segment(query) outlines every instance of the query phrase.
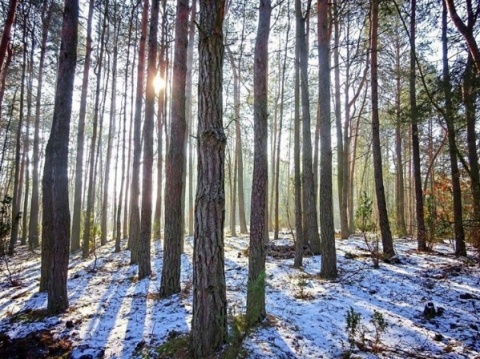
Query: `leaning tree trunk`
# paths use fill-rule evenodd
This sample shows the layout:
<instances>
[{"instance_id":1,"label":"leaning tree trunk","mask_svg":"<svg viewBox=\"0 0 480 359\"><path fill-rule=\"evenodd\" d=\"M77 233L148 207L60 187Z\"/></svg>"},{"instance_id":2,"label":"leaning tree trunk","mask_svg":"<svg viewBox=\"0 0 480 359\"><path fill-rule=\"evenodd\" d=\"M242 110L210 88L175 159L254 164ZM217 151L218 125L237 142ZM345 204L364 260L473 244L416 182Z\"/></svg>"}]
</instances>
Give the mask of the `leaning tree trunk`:
<instances>
[{"instance_id":1,"label":"leaning tree trunk","mask_svg":"<svg viewBox=\"0 0 480 359\"><path fill-rule=\"evenodd\" d=\"M43 201L42 264L49 268L48 272L47 289L48 296L47 309L51 316L65 311L68 307L67 278L69 258L70 218L68 187L68 151L73 89L75 73L77 49L78 15L79 11L78 0L65 0L60 51L52 127L50 137L46 146L44 174L42 182L43 196ZM43 263L46 259L47 263Z\"/></svg>"},{"instance_id":2,"label":"leaning tree trunk","mask_svg":"<svg viewBox=\"0 0 480 359\"><path fill-rule=\"evenodd\" d=\"M224 236L223 232L225 215L224 164L226 140L222 121L223 111L222 96L224 48L223 35L224 0L205 1L201 0L200 5L199 38L199 68L198 141L198 173L195 218L195 230L193 264L193 311L191 341L195 359L207 357L222 347L227 340L227 307L224 262Z\"/></svg>"},{"instance_id":3,"label":"leaning tree trunk","mask_svg":"<svg viewBox=\"0 0 480 359\"><path fill-rule=\"evenodd\" d=\"M177 8L175 38L175 48L173 70L171 135L170 146L168 150L166 165L165 204L165 221L164 264L162 268L162 275L160 295L164 297L180 292L181 251L184 232L183 194L185 161L186 119L185 103L186 99L187 62L188 18L189 11L188 0L177 0Z\"/></svg>"},{"instance_id":4,"label":"leaning tree trunk","mask_svg":"<svg viewBox=\"0 0 480 359\"><path fill-rule=\"evenodd\" d=\"M384 255L388 258L395 256L392 237L388 217L383 178L383 172L380 137L379 111L378 104L378 21L379 0L372 0L371 7L371 35L370 39L371 43L371 91L372 113L372 145L374 173L376 198L380 229L382 238L383 250Z\"/></svg>"}]
</instances>

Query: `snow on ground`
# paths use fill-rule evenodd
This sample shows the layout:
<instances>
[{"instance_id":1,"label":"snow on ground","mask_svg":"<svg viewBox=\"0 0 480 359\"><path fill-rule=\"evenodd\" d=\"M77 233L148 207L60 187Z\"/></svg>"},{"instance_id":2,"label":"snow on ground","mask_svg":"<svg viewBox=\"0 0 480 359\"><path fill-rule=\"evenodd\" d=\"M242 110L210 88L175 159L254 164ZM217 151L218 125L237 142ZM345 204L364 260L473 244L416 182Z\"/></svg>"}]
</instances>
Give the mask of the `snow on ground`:
<instances>
[{"instance_id":1,"label":"snow on ground","mask_svg":"<svg viewBox=\"0 0 480 359\"><path fill-rule=\"evenodd\" d=\"M480 269L472 258L455 258L447 244L437 245L431 254L415 252L416 242L409 240L396 240L395 247L401 261L400 265L380 262L380 269L374 269L363 241L357 237L336 242L340 277L335 283L319 279L320 256L305 257L302 270L292 268L293 260L267 257L267 322L252 333L243 342L249 358L339 358L349 346L346 328L346 313L351 308L361 314L367 347L372 347L375 331L370 320L374 311L380 312L387 323L386 333L381 334L378 352L354 350L355 358L480 358ZM0 331L12 338L24 337L30 332L48 328L60 338L68 338L74 345L73 358L132 358L137 347L158 345L166 341L170 333L185 333L189 331L192 313L192 264L193 238L186 238L185 252L182 256L182 293L167 299L158 299L163 252L157 240L152 248L153 277L139 281L136 275L138 266L129 266L129 250L115 254L111 243L97 251L97 259L82 260L79 254L73 255L70 262L68 284L70 307L66 314L27 322L21 314L46 308L46 294L38 293L40 256L20 247L18 255L9 259L9 268L14 277L22 285L12 287L7 279L7 271L4 261L0 265ZM248 237L225 238L227 294L229 316L245 313L248 259L245 255L248 244ZM443 314L430 319L425 318L423 311L426 302L432 302L436 308L443 308ZM291 239L285 238L274 242L277 246L292 245Z\"/></svg>"}]
</instances>

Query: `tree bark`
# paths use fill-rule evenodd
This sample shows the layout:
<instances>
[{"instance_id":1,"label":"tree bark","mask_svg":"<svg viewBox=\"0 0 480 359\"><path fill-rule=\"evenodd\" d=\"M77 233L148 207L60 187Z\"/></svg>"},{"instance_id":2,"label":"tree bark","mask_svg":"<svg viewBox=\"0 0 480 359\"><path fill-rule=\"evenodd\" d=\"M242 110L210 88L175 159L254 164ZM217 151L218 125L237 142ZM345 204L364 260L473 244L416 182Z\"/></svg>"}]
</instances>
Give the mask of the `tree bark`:
<instances>
[{"instance_id":1,"label":"tree bark","mask_svg":"<svg viewBox=\"0 0 480 359\"><path fill-rule=\"evenodd\" d=\"M22 213L21 214L22 178L22 162L21 158L22 142L22 130L24 119L24 105L26 72L27 62L27 42L26 38L27 34L27 26L25 22L22 37L23 47L22 66L20 90L20 101L18 125L16 135L14 170L13 194L12 198L11 225L12 223L8 253L11 257L14 253L14 248L17 242L21 217ZM24 17L24 21L28 20L26 14Z\"/></svg>"},{"instance_id":2,"label":"tree bark","mask_svg":"<svg viewBox=\"0 0 480 359\"><path fill-rule=\"evenodd\" d=\"M36 249L39 245L39 177L40 155L40 116L42 99L43 81L43 73L48 35L49 24L52 13L52 6L48 4L48 0L44 0L42 11L42 33L40 49L40 57L38 67L38 72L36 98L34 128L33 157L32 188L32 193L30 211L29 234L29 243L30 249Z\"/></svg>"},{"instance_id":3,"label":"tree bark","mask_svg":"<svg viewBox=\"0 0 480 359\"><path fill-rule=\"evenodd\" d=\"M198 173L195 216L195 230L193 264L193 311L191 340L194 358L205 358L222 347L227 338L227 310L224 262L224 236L223 232L225 215L224 166L226 139L223 128L222 118L223 114L222 94L224 49L223 38L224 0L205 1L201 0L200 5L199 38L199 99L198 112L199 116L198 129Z\"/></svg>"},{"instance_id":4,"label":"tree bark","mask_svg":"<svg viewBox=\"0 0 480 359\"><path fill-rule=\"evenodd\" d=\"M321 206L320 215L322 254L321 270L320 274L323 278L331 280L337 278L337 265L335 243L335 235L333 217L332 159L330 108L330 37L328 25L328 0L320 0L318 3L318 36L319 58L319 100L320 116L319 116L321 132L320 145L320 166L322 170L320 185L320 202Z\"/></svg>"},{"instance_id":5,"label":"tree bark","mask_svg":"<svg viewBox=\"0 0 480 359\"><path fill-rule=\"evenodd\" d=\"M396 164L396 228L398 236L402 237L406 235L405 212L405 194L404 177L403 154L402 128L401 107L401 93L402 85L400 47L400 40L398 35L396 39L395 49L396 83L395 105L396 109L395 144Z\"/></svg>"},{"instance_id":6,"label":"tree bark","mask_svg":"<svg viewBox=\"0 0 480 359\"><path fill-rule=\"evenodd\" d=\"M67 278L69 258L70 218L68 188L68 151L73 89L77 52L78 15L79 11L78 0L65 0L60 51L53 118L51 134L46 147L44 173L42 182L43 196L43 228L42 236L44 244L42 248L42 262L47 260L48 275L47 286L48 299L47 306L48 313L52 315L64 312L68 307Z\"/></svg>"},{"instance_id":7,"label":"tree bark","mask_svg":"<svg viewBox=\"0 0 480 359\"><path fill-rule=\"evenodd\" d=\"M267 151L268 121L268 46L271 12L271 0L260 0L259 15L254 60L254 158L252 184L250 230L250 246L247 297L247 325L251 326L261 321L266 316L265 305L265 248L267 219L266 215L268 178L268 155Z\"/></svg>"},{"instance_id":8,"label":"tree bark","mask_svg":"<svg viewBox=\"0 0 480 359\"><path fill-rule=\"evenodd\" d=\"M376 198L379 220L380 229L382 238L383 250L384 255L387 259L395 256L392 237L388 217L383 178L383 171L381 150L378 98L378 22L379 0L372 0L371 5L371 35L370 39L371 43L371 91L372 113L372 145L374 172Z\"/></svg>"},{"instance_id":9,"label":"tree bark","mask_svg":"<svg viewBox=\"0 0 480 359\"><path fill-rule=\"evenodd\" d=\"M301 175L300 152L300 129L301 125L300 112L300 76L299 53L299 44L297 40L295 48L295 76L294 99L295 103L294 126L294 180L295 220L295 248L294 267L299 268L302 266L304 251L303 219L302 202L302 186Z\"/></svg>"},{"instance_id":10,"label":"tree bark","mask_svg":"<svg viewBox=\"0 0 480 359\"><path fill-rule=\"evenodd\" d=\"M479 161L477 152L475 122L476 124L476 115L475 100L478 95L478 89L475 89L474 85L477 79L473 67L473 60L471 56L469 56L464 76L463 83L465 110L465 115L467 122L467 133L468 157L470 168L470 184L473 202L473 215L474 225L472 229L474 245L480 250L480 184Z\"/></svg>"},{"instance_id":11,"label":"tree bark","mask_svg":"<svg viewBox=\"0 0 480 359\"><path fill-rule=\"evenodd\" d=\"M419 141L418 128L418 118L416 100L416 83L415 54L415 35L416 23L415 19L416 11L416 0L411 0L412 13L410 27L410 75L409 79L410 89L411 135L412 133L412 156L415 192L415 208L417 227L417 243L418 250L423 251L427 250L426 239L426 233L424 215L424 211L423 194L421 176L421 167Z\"/></svg>"},{"instance_id":12,"label":"tree bark","mask_svg":"<svg viewBox=\"0 0 480 359\"><path fill-rule=\"evenodd\" d=\"M130 263L134 264L138 263L139 257L140 225L140 210L139 206L140 192L140 160L142 148L141 139L141 129L142 109L144 85L145 59L145 53L148 18L148 0L144 0L143 3L140 41L138 53L137 78L133 135L133 156L132 173L130 195L129 241L131 253L131 259Z\"/></svg>"},{"instance_id":13,"label":"tree bark","mask_svg":"<svg viewBox=\"0 0 480 359\"><path fill-rule=\"evenodd\" d=\"M157 41L159 8L159 0L151 0L151 11L149 35L148 62L146 88L145 111L143 134L143 153L142 194L140 235L138 247L139 280L151 275L151 256L150 251L151 247L152 227L152 219L153 157L153 140L154 128L155 98L154 81L156 74ZM166 266L164 256L164 267Z\"/></svg>"},{"instance_id":14,"label":"tree bark","mask_svg":"<svg viewBox=\"0 0 480 359\"><path fill-rule=\"evenodd\" d=\"M118 48L118 27L116 17L117 2L114 5L113 22L113 40L112 76L110 109L109 128L107 143L107 147L104 176L103 189L103 195L101 215L101 236L100 241L101 245L105 245L107 241L108 226L107 224L108 220L109 198L110 176L113 141L116 131L116 108L117 70Z\"/></svg>"},{"instance_id":15,"label":"tree bark","mask_svg":"<svg viewBox=\"0 0 480 359\"><path fill-rule=\"evenodd\" d=\"M312 164L312 149L310 123L310 105L308 85L308 52L306 40L305 24L310 8L311 1L308 2L305 18L303 16L301 6L301 1L296 0L295 3L297 34L297 40L299 44L300 80L302 119L303 151L302 161L303 177L302 195L303 215L303 229L304 241L310 244L311 251L315 254L320 254L321 248L317 215L315 190L313 169Z\"/></svg>"},{"instance_id":16,"label":"tree bark","mask_svg":"<svg viewBox=\"0 0 480 359\"><path fill-rule=\"evenodd\" d=\"M85 140L85 124L88 88L90 66L91 62L92 42L92 23L94 7L94 0L90 0L87 21L87 26L86 49L84 63L82 88L80 102L79 118L78 123L76 164L75 175L74 203L73 210L71 241L71 251L74 252L80 249L80 235L81 221L82 199L83 177L84 176L83 169L84 146Z\"/></svg>"},{"instance_id":17,"label":"tree bark","mask_svg":"<svg viewBox=\"0 0 480 359\"><path fill-rule=\"evenodd\" d=\"M188 28L188 17L189 13L188 0L177 0L177 6L175 36L175 48L173 70L171 138L168 151L166 165L165 202L165 221L164 264L162 268L162 281L160 291L160 295L164 297L180 292L181 251L184 234L183 192L184 186L184 174L186 158L185 154L186 129L186 109L185 105L186 97L187 63Z\"/></svg>"},{"instance_id":18,"label":"tree bark","mask_svg":"<svg viewBox=\"0 0 480 359\"><path fill-rule=\"evenodd\" d=\"M195 38L196 18L196 0L192 0L190 15L190 20L188 34L187 63L186 96L186 113L188 124L188 189L189 187L188 195L188 236L194 236L194 199L193 195L194 191L193 172L194 172L193 165L194 129L195 131L194 123L195 123L193 115L193 104L192 102L193 96L192 92L193 88L192 81L193 83L193 54Z\"/></svg>"}]
</instances>

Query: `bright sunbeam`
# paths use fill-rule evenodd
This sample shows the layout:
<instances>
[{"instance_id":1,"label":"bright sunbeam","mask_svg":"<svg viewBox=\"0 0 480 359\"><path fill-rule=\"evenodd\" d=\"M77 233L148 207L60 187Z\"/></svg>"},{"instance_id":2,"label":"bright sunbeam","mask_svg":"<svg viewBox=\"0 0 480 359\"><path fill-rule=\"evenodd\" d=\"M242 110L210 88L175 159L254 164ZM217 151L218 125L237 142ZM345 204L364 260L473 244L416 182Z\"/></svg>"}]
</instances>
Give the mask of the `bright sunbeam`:
<instances>
[{"instance_id":1,"label":"bright sunbeam","mask_svg":"<svg viewBox=\"0 0 480 359\"><path fill-rule=\"evenodd\" d=\"M164 89L166 85L165 80L161 77L159 73L157 73L154 79L154 85L155 93L159 95L160 91Z\"/></svg>"}]
</instances>

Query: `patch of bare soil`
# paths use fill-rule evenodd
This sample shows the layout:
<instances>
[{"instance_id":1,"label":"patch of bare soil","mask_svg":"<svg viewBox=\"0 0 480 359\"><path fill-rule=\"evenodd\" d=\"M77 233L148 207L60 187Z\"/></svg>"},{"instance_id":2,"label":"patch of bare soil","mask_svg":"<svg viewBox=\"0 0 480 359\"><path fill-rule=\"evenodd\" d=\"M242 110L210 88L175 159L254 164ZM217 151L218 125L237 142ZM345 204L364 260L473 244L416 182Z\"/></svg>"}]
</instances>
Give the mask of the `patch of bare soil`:
<instances>
[{"instance_id":1,"label":"patch of bare soil","mask_svg":"<svg viewBox=\"0 0 480 359\"><path fill-rule=\"evenodd\" d=\"M72 350L72 345L71 340L55 338L50 330L42 330L30 333L25 337L12 339L4 333L0 333L0 358L19 359L51 359L70 358L70 354Z\"/></svg>"}]
</instances>

